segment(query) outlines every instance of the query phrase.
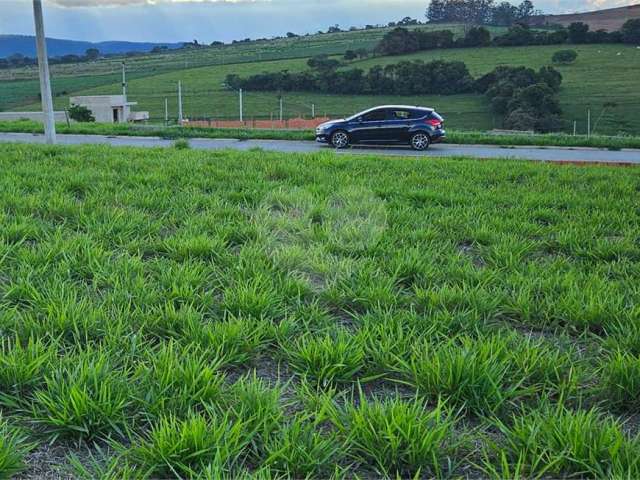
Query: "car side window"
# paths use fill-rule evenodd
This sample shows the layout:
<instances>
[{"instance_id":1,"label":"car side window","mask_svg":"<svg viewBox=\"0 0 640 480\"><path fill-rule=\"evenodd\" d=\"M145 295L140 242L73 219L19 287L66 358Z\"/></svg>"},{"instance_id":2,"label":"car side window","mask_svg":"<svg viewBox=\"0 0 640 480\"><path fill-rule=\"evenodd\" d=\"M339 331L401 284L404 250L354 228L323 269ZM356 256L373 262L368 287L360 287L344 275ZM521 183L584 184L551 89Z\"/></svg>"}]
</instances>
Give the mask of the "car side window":
<instances>
[{"instance_id":1,"label":"car side window","mask_svg":"<svg viewBox=\"0 0 640 480\"><path fill-rule=\"evenodd\" d=\"M362 116L363 121L367 122L376 121L381 121L386 120L386 110L382 109L380 110L376 110L369 112Z\"/></svg>"},{"instance_id":2,"label":"car side window","mask_svg":"<svg viewBox=\"0 0 640 480\"><path fill-rule=\"evenodd\" d=\"M407 120L414 117L410 111L406 110L393 110L391 115L391 119L396 120Z\"/></svg>"}]
</instances>

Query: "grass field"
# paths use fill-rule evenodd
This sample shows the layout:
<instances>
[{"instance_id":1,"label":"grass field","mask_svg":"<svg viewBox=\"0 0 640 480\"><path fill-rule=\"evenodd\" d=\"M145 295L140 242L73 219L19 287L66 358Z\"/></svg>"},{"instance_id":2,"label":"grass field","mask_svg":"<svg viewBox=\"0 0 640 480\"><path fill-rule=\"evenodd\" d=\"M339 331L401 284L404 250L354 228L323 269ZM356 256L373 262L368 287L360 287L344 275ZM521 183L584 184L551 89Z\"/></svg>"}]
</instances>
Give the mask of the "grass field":
<instances>
[{"instance_id":1,"label":"grass field","mask_svg":"<svg viewBox=\"0 0 640 480\"><path fill-rule=\"evenodd\" d=\"M364 48L371 51L390 28L375 29L269 40L193 49L188 49L159 54L149 54L125 58L119 57L75 64L65 64L51 65L52 84L53 94L68 99L68 93L95 87L108 85L110 89L121 82L121 61L126 60L128 80L160 75L164 73L177 72L207 66L248 63L258 63L271 60L306 58L319 54L332 54L342 55L346 50ZM39 89L37 66L17 69L0 70L0 111L9 110L21 105L37 100ZM447 28L451 30L457 35L462 35L463 29L462 25L440 25L436 26L421 26L416 28L428 30ZM491 30L498 32L505 30L498 27Z\"/></svg>"},{"instance_id":2,"label":"grass field","mask_svg":"<svg viewBox=\"0 0 640 480\"><path fill-rule=\"evenodd\" d=\"M263 61L309 57L320 54L342 55L346 50L364 48L371 51L391 28L375 28L375 29L344 32L267 40L207 47L203 48L174 50L166 53L141 55L125 58L129 73L155 73L171 70L181 70L186 68L241 63L253 63ZM51 65L52 76L70 76L120 73L122 57L113 58L75 64L63 64ZM17 79L37 79L39 74L36 67L0 70L0 80ZM440 24L436 25L419 25L408 29L435 30L447 29L453 31L456 36L464 35L464 26L457 24ZM502 27L487 27L496 35L507 30Z\"/></svg>"},{"instance_id":3,"label":"grass field","mask_svg":"<svg viewBox=\"0 0 640 480\"><path fill-rule=\"evenodd\" d=\"M585 45L574 47L579 54L577 62L571 66L559 67L564 77L563 87L559 95L564 113L565 131L573 132L573 122L577 121L577 131L584 134L587 130L587 109L591 107L594 132L602 134L640 134L640 120L637 114L640 104L637 92L636 78L640 76L640 50L630 46L612 45ZM149 110L155 119L164 118L164 99L168 97L170 114L174 118L177 111L177 81L182 80L184 88L184 110L188 117L236 118L238 114L237 92L227 91L222 84L227 74L235 73L245 77L262 71L297 70L306 69L306 59L294 59L265 62L206 67L179 71L130 80L129 85L130 98L139 102L138 109ZM394 103L419 104L435 107L445 116L449 127L458 130L485 130L501 127L501 119L493 117L483 96L471 94L447 96L353 96L298 93L287 93L284 97L284 108L286 116L311 115L311 104L316 104L316 114L340 117L377 104ZM374 65L393 63L407 59L422 59L427 61L439 58L464 61L476 77L500 65L524 65L536 68L550 63L551 56L559 46L539 47L457 49L418 53L410 56L382 57L355 62L353 66L368 68ZM277 118L279 106L278 95L273 93L245 92L245 118ZM120 85L114 84L83 90L80 94L103 94L117 92ZM56 108L68 107L68 96L56 98ZM39 108L37 103L24 108L29 109Z\"/></svg>"},{"instance_id":4,"label":"grass field","mask_svg":"<svg viewBox=\"0 0 640 480\"><path fill-rule=\"evenodd\" d=\"M180 127L176 126L88 123L64 123L56 125L56 132L63 134L138 136L153 136L168 139L212 138L261 139L279 140L315 141L315 132L310 130L231 128ZM448 130L446 143L473 145L497 145L506 147L521 146L556 147L587 147L613 150L630 149L640 149L640 136L615 136L593 135L589 137L584 135L550 134L510 134L498 135L482 132ZM0 132L35 133L43 133L44 129L42 123L26 120L0 122Z\"/></svg>"},{"instance_id":5,"label":"grass field","mask_svg":"<svg viewBox=\"0 0 640 480\"><path fill-rule=\"evenodd\" d=\"M639 402L640 348L640 213L637 202L640 170L561 166L503 161L436 160L310 155L84 147L73 148L0 145L0 410L0 478L27 467L27 474L51 473L52 464L85 478L355 477L578 477L637 478L640 474Z\"/></svg>"}]
</instances>

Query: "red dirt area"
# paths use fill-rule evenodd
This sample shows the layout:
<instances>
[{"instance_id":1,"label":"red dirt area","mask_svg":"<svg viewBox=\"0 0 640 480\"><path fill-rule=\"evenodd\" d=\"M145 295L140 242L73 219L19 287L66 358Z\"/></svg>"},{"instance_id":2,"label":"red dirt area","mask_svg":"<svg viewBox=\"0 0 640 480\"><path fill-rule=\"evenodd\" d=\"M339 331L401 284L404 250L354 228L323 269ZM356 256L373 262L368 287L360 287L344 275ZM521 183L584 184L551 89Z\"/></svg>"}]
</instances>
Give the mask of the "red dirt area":
<instances>
[{"instance_id":1,"label":"red dirt area","mask_svg":"<svg viewBox=\"0 0 640 480\"><path fill-rule=\"evenodd\" d=\"M313 119L294 118L285 120L247 120L242 122L230 120L194 120L185 122L184 126L190 127L213 128L239 128L262 129L294 129L305 130L314 129L319 125L329 120L326 116Z\"/></svg>"},{"instance_id":2,"label":"red dirt area","mask_svg":"<svg viewBox=\"0 0 640 480\"><path fill-rule=\"evenodd\" d=\"M582 22L588 24L592 31L602 30L611 31L619 30L628 19L640 18L640 4L635 5L582 13L558 15L542 15L531 18L530 25L534 26L559 25L567 26L575 22Z\"/></svg>"}]
</instances>

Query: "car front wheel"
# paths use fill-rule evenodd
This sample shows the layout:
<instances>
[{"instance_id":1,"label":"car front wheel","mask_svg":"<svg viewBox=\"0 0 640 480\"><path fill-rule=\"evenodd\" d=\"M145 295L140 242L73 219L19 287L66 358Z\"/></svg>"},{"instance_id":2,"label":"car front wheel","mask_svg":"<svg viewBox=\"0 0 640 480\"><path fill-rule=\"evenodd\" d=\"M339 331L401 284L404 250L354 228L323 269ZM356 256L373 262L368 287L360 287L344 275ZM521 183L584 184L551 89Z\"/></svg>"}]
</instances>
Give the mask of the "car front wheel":
<instances>
[{"instance_id":1,"label":"car front wheel","mask_svg":"<svg viewBox=\"0 0 640 480\"><path fill-rule=\"evenodd\" d=\"M411 138L411 147L415 150L422 151L428 149L430 145L431 140L428 134L421 132L419 132L414 134Z\"/></svg>"},{"instance_id":2,"label":"car front wheel","mask_svg":"<svg viewBox=\"0 0 640 480\"><path fill-rule=\"evenodd\" d=\"M340 149L346 148L349 144L349 137L346 131L339 130L332 134L330 139L331 143L335 148Z\"/></svg>"}]
</instances>

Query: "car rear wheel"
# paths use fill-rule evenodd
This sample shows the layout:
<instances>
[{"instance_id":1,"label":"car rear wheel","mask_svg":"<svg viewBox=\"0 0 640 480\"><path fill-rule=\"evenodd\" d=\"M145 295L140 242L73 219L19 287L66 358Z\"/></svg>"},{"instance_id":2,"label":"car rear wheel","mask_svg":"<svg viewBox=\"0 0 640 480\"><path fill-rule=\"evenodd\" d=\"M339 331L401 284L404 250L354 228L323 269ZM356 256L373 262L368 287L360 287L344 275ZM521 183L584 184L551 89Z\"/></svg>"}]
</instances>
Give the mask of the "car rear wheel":
<instances>
[{"instance_id":1,"label":"car rear wheel","mask_svg":"<svg viewBox=\"0 0 640 480\"><path fill-rule=\"evenodd\" d=\"M430 145L431 140L428 134L422 132L418 132L411 136L411 147L415 150L422 151L428 149Z\"/></svg>"},{"instance_id":2,"label":"car rear wheel","mask_svg":"<svg viewBox=\"0 0 640 480\"><path fill-rule=\"evenodd\" d=\"M340 149L346 148L350 142L349 136L346 131L339 130L332 134L330 139L331 143L335 148Z\"/></svg>"}]
</instances>

